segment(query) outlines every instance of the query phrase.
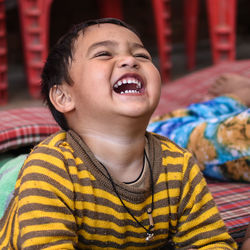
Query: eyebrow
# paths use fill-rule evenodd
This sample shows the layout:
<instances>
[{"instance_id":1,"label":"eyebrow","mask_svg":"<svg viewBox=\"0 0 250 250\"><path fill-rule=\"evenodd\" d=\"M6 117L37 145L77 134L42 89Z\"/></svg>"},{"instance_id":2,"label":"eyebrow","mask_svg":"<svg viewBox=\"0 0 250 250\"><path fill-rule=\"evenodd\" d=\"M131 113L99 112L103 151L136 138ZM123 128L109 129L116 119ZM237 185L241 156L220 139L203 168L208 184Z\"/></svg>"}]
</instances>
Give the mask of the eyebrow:
<instances>
[{"instance_id":1,"label":"eyebrow","mask_svg":"<svg viewBox=\"0 0 250 250\"><path fill-rule=\"evenodd\" d=\"M109 47L116 47L118 46L118 42L111 40L106 40L102 41L94 43L88 48L87 53L88 54L93 50L96 48L104 46ZM132 43L132 46L130 47L137 49L135 48L140 48L145 49L145 48L142 44L136 43Z\"/></svg>"}]
</instances>

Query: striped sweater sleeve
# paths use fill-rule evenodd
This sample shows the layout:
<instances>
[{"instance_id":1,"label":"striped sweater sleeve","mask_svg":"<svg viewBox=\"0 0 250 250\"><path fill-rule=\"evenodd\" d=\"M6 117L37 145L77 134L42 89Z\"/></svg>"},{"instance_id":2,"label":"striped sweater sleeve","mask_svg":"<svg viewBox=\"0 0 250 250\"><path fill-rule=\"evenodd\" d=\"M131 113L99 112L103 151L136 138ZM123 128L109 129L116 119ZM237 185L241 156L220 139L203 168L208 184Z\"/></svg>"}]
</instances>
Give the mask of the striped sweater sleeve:
<instances>
[{"instance_id":1,"label":"striped sweater sleeve","mask_svg":"<svg viewBox=\"0 0 250 250\"><path fill-rule=\"evenodd\" d=\"M198 248L203 250L212 249L237 249L237 246L228 233L211 194L208 189L206 182L199 168L190 153L186 153L184 156L183 177L183 183L179 202L178 213L178 224L176 232L173 239L177 247L183 249Z\"/></svg>"},{"instance_id":2,"label":"striped sweater sleeve","mask_svg":"<svg viewBox=\"0 0 250 250\"><path fill-rule=\"evenodd\" d=\"M18 247L26 250L43 248L56 250L57 249L75 249L77 242L77 228L74 213L74 192L72 182L65 163L66 160L64 155L57 147L53 147L43 144L27 158L20 177L20 185L18 199L18 213L17 217L19 228L19 236L17 240Z\"/></svg>"}]
</instances>

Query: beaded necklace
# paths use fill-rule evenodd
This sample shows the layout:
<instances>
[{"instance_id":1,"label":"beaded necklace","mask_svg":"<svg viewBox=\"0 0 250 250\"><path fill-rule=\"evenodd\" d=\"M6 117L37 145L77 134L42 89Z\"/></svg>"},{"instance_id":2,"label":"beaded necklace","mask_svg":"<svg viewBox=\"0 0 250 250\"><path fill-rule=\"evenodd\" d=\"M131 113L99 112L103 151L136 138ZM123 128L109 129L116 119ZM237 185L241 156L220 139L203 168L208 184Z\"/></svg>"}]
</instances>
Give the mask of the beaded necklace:
<instances>
[{"instance_id":1,"label":"beaded necklace","mask_svg":"<svg viewBox=\"0 0 250 250\"><path fill-rule=\"evenodd\" d=\"M149 219L149 228L147 228L136 218L125 204L121 197L111 176L107 168L100 162L100 163L103 167L105 170L112 185L114 191L125 209L137 223L140 226L145 230L147 234L146 237L146 241L150 241L154 236L153 230L154 232L154 224L153 220L152 213L154 209L154 190L153 177L153 173L151 165L148 157L145 150L144 151L144 155L147 161L149 167L150 173L151 187L151 191L152 197L151 206L147 211L147 212ZM144 161L143 164L144 166Z\"/></svg>"}]
</instances>

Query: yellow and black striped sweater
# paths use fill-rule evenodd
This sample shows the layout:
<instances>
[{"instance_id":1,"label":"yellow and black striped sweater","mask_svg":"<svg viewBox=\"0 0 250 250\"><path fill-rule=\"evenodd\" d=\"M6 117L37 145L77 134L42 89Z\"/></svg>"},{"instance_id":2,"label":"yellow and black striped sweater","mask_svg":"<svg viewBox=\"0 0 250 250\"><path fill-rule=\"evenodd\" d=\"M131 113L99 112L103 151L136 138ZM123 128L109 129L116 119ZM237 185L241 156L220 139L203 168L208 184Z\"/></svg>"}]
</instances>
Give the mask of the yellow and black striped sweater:
<instances>
[{"instance_id":1,"label":"yellow and black striped sweater","mask_svg":"<svg viewBox=\"0 0 250 250\"><path fill-rule=\"evenodd\" d=\"M176 248L185 249L193 248L206 249L237 249L236 245L227 232L201 173L190 154L172 142L163 137L147 133L149 157L153 169L154 191L154 209L152 214L155 226L154 231L155 236L152 241L146 242L146 231L127 213L116 194L102 166L81 139L72 131L66 132L60 131L36 146L26 160L17 180L14 197L0 223L0 249L125 249L167 249L166 244L170 237ZM149 223L147 209L151 207L151 189L146 185L141 187L115 182L118 191L125 204L140 222L148 229Z\"/></svg>"}]
</instances>

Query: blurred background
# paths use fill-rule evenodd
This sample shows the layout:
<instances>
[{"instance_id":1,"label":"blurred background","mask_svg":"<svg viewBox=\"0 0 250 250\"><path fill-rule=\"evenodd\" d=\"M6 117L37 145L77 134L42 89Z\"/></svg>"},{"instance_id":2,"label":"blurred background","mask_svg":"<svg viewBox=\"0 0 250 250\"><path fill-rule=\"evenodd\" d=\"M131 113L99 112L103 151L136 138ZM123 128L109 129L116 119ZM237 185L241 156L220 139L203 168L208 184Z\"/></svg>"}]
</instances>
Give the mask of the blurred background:
<instances>
[{"instance_id":1,"label":"blurred background","mask_svg":"<svg viewBox=\"0 0 250 250\"><path fill-rule=\"evenodd\" d=\"M17 0L5 0L6 29L7 35L8 95L8 100L6 104L0 106L0 110L16 107L29 106L37 106L42 105L41 100L34 99L29 95L25 68L23 46L21 35L20 20ZM210 42L206 2L205 0L199 0L198 26L197 35L196 58L196 65L191 71L187 69L185 46L184 39L185 29L184 27L183 0L173 0L170 2L171 10L171 26L172 30L171 39L171 61L172 65L170 79L169 81L176 79L189 73L206 67L212 65L212 54L210 48ZM97 0L54 0L50 8L49 37L49 47L51 47L65 31L69 29L72 25L86 20L100 17L100 7ZM142 36L146 47L150 52L157 67L160 67L157 43L156 25L151 0L122 0L123 19L137 29ZM249 16L250 10L250 0L238 0L236 7L236 59L250 59L250 20Z\"/></svg>"}]
</instances>

